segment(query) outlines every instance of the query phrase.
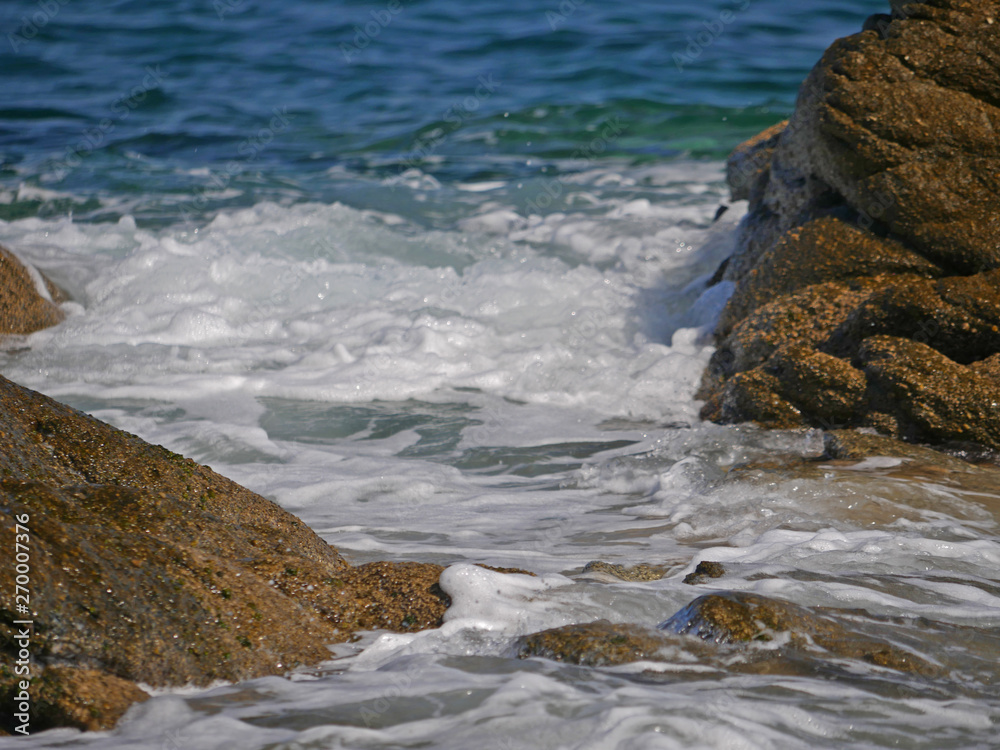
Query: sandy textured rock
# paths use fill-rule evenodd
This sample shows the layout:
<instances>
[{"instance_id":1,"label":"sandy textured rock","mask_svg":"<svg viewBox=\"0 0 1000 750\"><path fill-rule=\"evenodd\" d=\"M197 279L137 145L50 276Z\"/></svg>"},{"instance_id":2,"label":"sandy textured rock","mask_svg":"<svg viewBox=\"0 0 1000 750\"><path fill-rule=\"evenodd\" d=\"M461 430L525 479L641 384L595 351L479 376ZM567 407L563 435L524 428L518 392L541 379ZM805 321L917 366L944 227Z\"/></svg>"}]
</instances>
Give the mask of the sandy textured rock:
<instances>
[{"instance_id":1,"label":"sandy textured rock","mask_svg":"<svg viewBox=\"0 0 1000 750\"><path fill-rule=\"evenodd\" d=\"M330 657L327 645L348 639L358 629L414 630L439 625L447 603L436 584L441 566L413 563L373 563L354 568L290 512L206 468L0 377L0 515L6 539L13 539L15 519L27 517L31 572L32 655L51 683L59 674L50 667L65 665L154 686L197 684L277 674ZM7 632L0 637L0 690L9 689L15 645ZM14 566L1 566L0 588L14 591ZM10 599L0 604L0 613L10 621L15 618Z\"/></svg>"},{"instance_id":2,"label":"sandy textured rock","mask_svg":"<svg viewBox=\"0 0 1000 750\"><path fill-rule=\"evenodd\" d=\"M30 730L32 734L56 727L73 727L84 730L100 730L112 728L131 705L148 699L149 695L133 683L101 671L60 666L46 668L31 681L29 691L31 698L31 715ZM12 705L16 694L10 681L0 680L0 698L4 705ZM13 733L13 715L4 711L3 727Z\"/></svg>"},{"instance_id":3,"label":"sandy textured rock","mask_svg":"<svg viewBox=\"0 0 1000 750\"><path fill-rule=\"evenodd\" d=\"M870 384L870 395L873 412L886 414L896 424L895 431L905 438L918 439L928 437L935 442L967 441L994 446L1000 445L1000 386L997 382L951 360L922 343L900 338L879 336L866 339L858 355Z\"/></svg>"},{"instance_id":4,"label":"sandy textured rock","mask_svg":"<svg viewBox=\"0 0 1000 750\"><path fill-rule=\"evenodd\" d=\"M788 123L787 119L774 125L741 144L732 152L727 161L727 182L730 187L731 199L735 201L749 199L755 187L760 185L769 168L771 158L783 131Z\"/></svg>"},{"instance_id":5,"label":"sandy textured rock","mask_svg":"<svg viewBox=\"0 0 1000 750\"><path fill-rule=\"evenodd\" d=\"M730 161L731 190L751 200L735 252L719 276L736 286L717 328L718 348L702 382L703 417L722 422L756 421L766 426L873 427L888 435L925 442L969 441L1000 449L1000 415L988 404L995 391L985 382L1000 376L1000 258L1000 14L995 0L934 0L893 5L891 14L869 18L868 30L834 42L803 84L792 118L739 147ZM892 345L901 361L887 361L885 337L920 346Z\"/></svg>"},{"instance_id":6,"label":"sandy textured rock","mask_svg":"<svg viewBox=\"0 0 1000 750\"><path fill-rule=\"evenodd\" d=\"M0 245L0 335L9 334L25 334L54 325L63 319L64 315L56 303L66 299L61 291L36 271L37 276L45 286L49 300L39 293L35 280L30 272L11 251Z\"/></svg>"},{"instance_id":7,"label":"sandy textured rock","mask_svg":"<svg viewBox=\"0 0 1000 750\"><path fill-rule=\"evenodd\" d=\"M720 320L719 330L726 334L740 321L778 296L790 294L815 284L861 278L886 273L933 277L942 275L940 269L926 259L897 242L879 238L854 225L826 216L790 230L760 255L754 265L741 279Z\"/></svg>"}]
</instances>

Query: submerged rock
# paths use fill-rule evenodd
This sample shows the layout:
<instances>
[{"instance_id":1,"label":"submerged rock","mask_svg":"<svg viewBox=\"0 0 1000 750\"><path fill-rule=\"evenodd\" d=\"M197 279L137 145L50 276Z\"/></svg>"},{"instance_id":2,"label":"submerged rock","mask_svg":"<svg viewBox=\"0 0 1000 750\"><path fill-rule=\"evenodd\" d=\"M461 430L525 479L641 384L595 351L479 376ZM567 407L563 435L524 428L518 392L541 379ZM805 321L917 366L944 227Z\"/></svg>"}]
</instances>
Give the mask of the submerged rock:
<instances>
[{"instance_id":1,"label":"submerged rock","mask_svg":"<svg viewBox=\"0 0 1000 750\"><path fill-rule=\"evenodd\" d=\"M705 583L709 580L723 577L726 573L725 567L721 563L712 561L701 561L697 565L694 571L686 576L682 582L689 585L699 585Z\"/></svg>"},{"instance_id":2,"label":"submerged rock","mask_svg":"<svg viewBox=\"0 0 1000 750\"><path fill-rule=\"evenodd\" d=\"M66 300L65 295L53 284L39 272L26 266L7 248L0 246L0 335L17 334L27 334L59 323L65 316L56 303Z\"/></svg>"},{"instance_id":3,"label":"submerged rock","mask_svg":"<svg viewBox=\"0 0 1000 750\"><path fill-rule=\"evenodd\" d=\"M540 657L593 667L610 666L644 660L661 660L661 651L674 642L655 629L634 624L614 624L604 619L590 623L558 627L525 636L519 639L516 647L518 658Z\"/></svg>"},{"instance_id":4,"label":"submerged rock","mask_svg":"<svg viewBox=\"0 0 1000 750\"><path fill-rule=\"evenodd\" d=\"M638 582L660 580L673 570L678 565L639 563L630 566L608 563L604 561L596 560L588 563L582 571L582 575L601 581L621 581Z\"/></svg>"},{"instance_id":5,"label":"submerged rock","mask_svg":"<svg viewBox=\"0 0 1000 750\"><path fill-rule=\"evenodd\" d=\"M812 610L782 601L744 592L722 592L699 597L659 626L656 630L636 624L615 624L604 621L555 628L521 637L515 647L519 658L540 657L587 666L610 666L639 661L659 661L675 664L679 670L692 663L701 677L706 666L723 671L776 674L799 674L823 670L835 674L834 662L845 659L859 660L880 667L929 676L937 674L937 668L919 656L879 638L866 635L843 612L835 610Z\"/></svg>"},{"instance_id":6,"label":"submerged rock","mask_svg":"<svg viewBox=\"0 0 1000 750\"><path fill-rule=\"evenodd\" d=\"M948 456L940 451L917 445L906 443L894 438L857 430L831 430L824 435L824 444L825 454L833 459L844 460L855 460L873 457L894 457L908 459L916 466L934 467L949 472L969 472L973 467L966 461Z\"/></svg>"},{"instance_id":7,"label":"submerged rock","mask_svg":"<svg viewBox=\"0 0 1000 750\"><path fill-rule=\"evenodd\" d=\"M328 644L348 640L358 629L414 630L439 625L447 603L436 585L441 566L413 563L373 563L354 568L297 518L275 504L204 467L0 377L0 519L12 540L16 522L26 529L30 571L30 612L14 615L9 598L0 608L9 621L31 619L32 694L81 693L68 682L94 684L89 669L111 678L157 686L198 685L276 674L329 658ZM52 725L93 727L63 701L50 700ZM16 643L4 635L0 695L11 690ZM0 566L0 588L14 592L14 565ZM118 714L110 708L99 711L106 721ZM63 665L76 669L65 673L52 670ZM141 695L122 688L122 695Z\"/></svg>"},{"instance_id":8,"label":"submerged rock","mask_svg":"<svg viewBox=\"0 0 1000 750\"><path fill-rule=\"evenodd\" d=\"M880 640L869 638L853 631L837 620L791 603L743 592L723 592L699 597L659 626L661 630L678 634L691 634L709 642L726 643L775 640L780 634L788 633L790 646L797 650L809 651L818 647L830 656L858 659L880 666L904 671L930 674L936 671L923 658Z\"/></svg>"},{"instance_id":9,"label":"submerged rock","mask_svg":"<svg viewBox=\"0 0 1000 750\"><path fill-rule=\"evenodd\" d=\"M892 18L876 17L865 31L833 43L802 86L793 117L737 148L730 160L728 173L732 196L750 199L749 212L741 225L738 248L718 277L736 284L716 331L718 347L702 382L703 418L726 422L755 421L767 426L867 427L908 441L934 443L961 442L1000 448L1000 368L993 359L1000 350L1000 160L1000 22L993 0L937 0L894 5Z\"/></svg>"}]
</instances>

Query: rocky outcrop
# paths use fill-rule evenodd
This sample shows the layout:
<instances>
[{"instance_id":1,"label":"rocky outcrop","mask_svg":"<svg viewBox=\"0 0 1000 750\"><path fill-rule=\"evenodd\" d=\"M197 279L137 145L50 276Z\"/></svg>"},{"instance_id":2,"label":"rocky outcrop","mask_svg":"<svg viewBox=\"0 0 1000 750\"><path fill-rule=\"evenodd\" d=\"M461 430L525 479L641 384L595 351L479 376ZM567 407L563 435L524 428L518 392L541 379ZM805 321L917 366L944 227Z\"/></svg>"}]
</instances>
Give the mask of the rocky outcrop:
<instances>
[{"instance_id":1,"label":"rocky outcrop","mask_svg":"<svg viewBox=\"0 0 1000 750\"><path fill-rule=\"evenodd\" d=\"M143 695L133 682L164 686L232 681L279 673L329 658L328 645L349 639L358 629L415 630L439 625L447 603L437 584L440 566L415 563L375 563L353 567L298 519L270 501L201 466L0 377L0 513L6 541L13 546L16 523L26 557L28 612L14 612L10 595L0 602L0 613L8 622L30 619L31 693L37 700L33 731L57 724L91 728L113 724L125 706ZM9 630L0 635L0 695L7 704L17 684L14 666L23 645ZM0 565L0 589L15 592L14 565Z\"/></svg>"},{"instance_id":2,"label":"rocky outcrop","mask_svg":"<svg viewBox=\"0 0 1000 750\"><path fill-rule=\"evenodd\" d=\"M733 197L749 199L749 212L741 225L738 249L717 276L736 285L716 330L718 348L702 382L703 418L725 422L755 421L766 426L868 427L909 441L974 443L1000 449L1000 170L1000 8L994 0L930 0L892 5L892 17L872 17L863 32L833 43L802 86L793 117L738 148L730 159L728 177Z\"/></svg>"},{"instance_id":3,"label":"rocky outcrop","mask_svg":"<svg viewBox=\"0 0 1000 750\"><path fill-rule=\"evenodd\" d=\"M66 299L63 293L37 270L28 268L7 248L0 246L0 335L11 334L27 334L60 322L65 316L56 304Z\"/></svg>"}]
</instances>

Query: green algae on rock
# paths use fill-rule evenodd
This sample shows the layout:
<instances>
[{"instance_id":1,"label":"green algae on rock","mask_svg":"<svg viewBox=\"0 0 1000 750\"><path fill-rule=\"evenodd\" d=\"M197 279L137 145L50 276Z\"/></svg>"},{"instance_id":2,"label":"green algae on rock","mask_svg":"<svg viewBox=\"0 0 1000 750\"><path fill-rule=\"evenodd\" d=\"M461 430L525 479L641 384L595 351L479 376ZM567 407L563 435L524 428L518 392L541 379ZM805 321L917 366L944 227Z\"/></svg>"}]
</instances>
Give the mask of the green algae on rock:
<instances>
[{"instance_id":1,"label":"green algae on rock","mask_svg":"<svg viewBox=\"0 0 1000 750\"><path fill-rule=\"evenodd\" d=\"M349 639L357 629L413 630L439 625L447 603L436 585L441 566L413 563L375 563L354 568L301 521L273 503L204 467L0 377L0 520L12 536L16 517L27 517L30 533L32 656L39 669L31 690L59 692L56 676L73 677L74 692L96 691L105 677L157 686L206 685L215 680L233 681L280 673L329 658L328 645ZM50 701L52 725L92 726L55 699ZM14 642L4 635L0 695L12 688ZM13 566L0 567L0 587L14 591ZM58 665L77 668L65 674L49 671ZM0 612L11 621L18 618L2 603ZM110 707L102 715L117 716Z\"/></svg>"},{"instance_id":2,"label":"green algae on rock","mask_svg":"<svg viewBox=\"0 0 1000 750\"><path fill-rule=\"evenodd\" d=\"M831 45L802 86L793 117L737 148L730 159L728 177L733 197L750 200L736 250L717 277L736 284L716 331L718 348L702 381L703 418L725 422L755 421L767 427L868 427L908 441L932 443L965 442L1000 449L1000 368L990 364L1000 348L1000 162L1000 29L994 0L937 0L893 5L893 17Z\"/></svg>"}]
</instances>

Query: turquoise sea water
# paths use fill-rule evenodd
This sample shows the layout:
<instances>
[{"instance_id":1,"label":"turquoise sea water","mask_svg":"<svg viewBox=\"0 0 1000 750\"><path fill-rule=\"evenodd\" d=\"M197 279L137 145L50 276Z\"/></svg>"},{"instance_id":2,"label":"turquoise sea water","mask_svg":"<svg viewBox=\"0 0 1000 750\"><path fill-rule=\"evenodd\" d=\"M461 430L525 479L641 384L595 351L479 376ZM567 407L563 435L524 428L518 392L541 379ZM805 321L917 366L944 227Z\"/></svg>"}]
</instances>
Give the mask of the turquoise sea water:
<instances>
[{"instance_id":1,"label":"turquoise sea water","mask_svg":"<svg viewBox=\"0 0 1000 750\"><path fill-rule=\"evenodd\" d=\"M262 199L343 201L352 206L379 207L392 200L371 185L416 166L447 186L458 181L521 178L552 173L552 162L584 149L605 120L620 123L622 132L592 157L645 164L688 158L721 159L735 143L787 115L804 75L831 39L856 31L865 16L880 9L869 0L793 3L776 0L605 3L589 2L334 2L229 0L158 3L154 2L5 2L0 9L0 27L4 34L0 120L0 185L11 191L25 185L70 194L77 218L110 219L127 210L140 222L174 222L182 208L201 218L222 206L251 205ZM30 199L4 204L0 217L59 216L70 209L69 199ZM240 195L217 197L223 189Z\"/></svg>"},{"instance_id":2,"label":"turquoise sea water","mask_svg":"<svg viewBox=\"0 0 1000 750\"><path fill-rule=\"evenodd\" d=\"M734 145L791 113L798 85L827 45L886 7L875 0L552 2L174 0L170 2L11 1L0 5L0 240L70 293L63 324L0 346L0 373L203 463L294 511L351 561L420 560L448 566L441 583L454 601L442 628L417 634L369 633L314 670L198 691L160 692L109 733L47 732L0 747L302 750L336 748L995 748L1000 724L996 635L1000 620L1000 500L981 475L920 471L894 459L824 463L821 433L717 426L700 422L694 391L712 351L711 329L730 288L705 284L733 247L742 202L713 221L727 199L723 159ZM710 589L746 591L846 612L852 623L942 667L932 679L811 652L799 671L750 676L739 669L760 650L722 650L707 663L680 636L668 662L603 670L514 657L516 637L551 627L602 619L655 626ZM597 580L582 571L594 560L666 565L668 576L645 584ZM703 559L724 562L727 576L695 588L682 580ZM528 568L540 578L497 575L468 563Z\"/></svg>"}]
</instances>

